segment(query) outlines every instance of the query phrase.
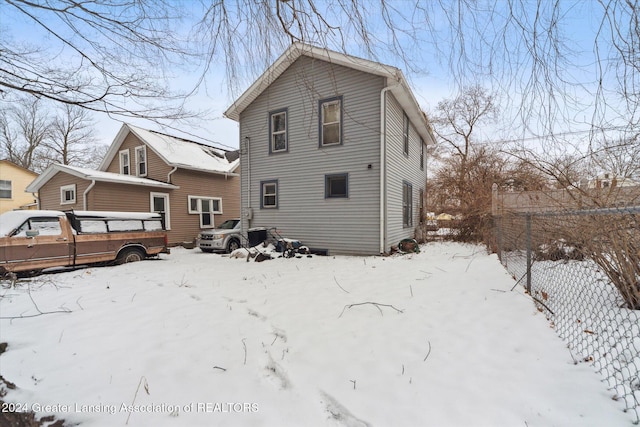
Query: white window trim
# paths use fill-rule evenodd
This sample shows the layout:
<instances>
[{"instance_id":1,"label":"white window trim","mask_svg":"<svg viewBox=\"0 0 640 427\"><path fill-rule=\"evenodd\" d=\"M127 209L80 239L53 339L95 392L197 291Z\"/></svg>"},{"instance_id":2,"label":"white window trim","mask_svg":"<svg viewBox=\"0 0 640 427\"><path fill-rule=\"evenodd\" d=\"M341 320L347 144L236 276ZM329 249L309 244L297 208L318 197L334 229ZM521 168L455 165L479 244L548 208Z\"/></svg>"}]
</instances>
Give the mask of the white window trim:
<instances>
[{"instance_id":1,"label":"white window trim","mask_svg":"<svg viewBox=\"0 0 640 427\"><path fill-rule=\"evenodd\" d=\"M169 194L167 193L150 192L150 212L155 212L153 208L154 208L153 200L156 197L165 199L165 230L171 230L170 221L170 201Z\"/></svg>"},{"instance_id":2,"label":"white window trim","mask_svg":"<svg viewBox=\"0 0 640 427\"><path fill-rule=\"evenodd\" d=\"M146 146L142 145L135 148L135 155L136 171L136 175L142 177L143 177L147 176L148 170L148 162ZM139 152L144 152L144 157L145 171L144 175L139 173L140 167L140 161Z\"/></svg>"},{"instance_id":3,"label":"white window trim","mask_svg":"<svg viewBox=\"0 0 640 427\"><path fill-rule=\"evenodd\" d=\"M129 149L124 149L126 150L121 150L120 149L119 154L120 174L127 175L131 175L130 162L130 158ZM127 165L123 164L123 155L126 154L127 156ZM126 165L128 171L129 172L125 174L124 170Z\"/></svg>"},{"instance_id":4,"label":"white window trim","mask_svg":"<svg viewBox=\"0 0 640 427\"><path fill-rule=\"evenodd\" d=\"M204 199L212 201L216 200L220 209L216 211L211 211L211 213L218 214L223 214L222 203L222 198L218 197L198 196L188 195L188 214L198 214L202 212L201 207L201 200ZM198 210L191 210L191 202L194 198L198 200Z\"/></svg>"},{"instance_id":5,"label":"white window trim","mask_svg":"<svg viewBox=\"0 0 640 427\"><path fill-rule=\"evenodd\" d=\"M76 202L77 197L76 184L72 184L68 185L62 186L60 188L60 204L63 205L71 204L75 204ZM73 199L71 200L65 200L65 192L69 191L69 190L73 191Z\"/></svg>"},{"instance_id":6,"label":"white window trim","mask_svg":"<svg viewBox=\"0 0 640 427\"><path fill-rule=\"evenodd\" d=\"M188 214L195 214L199 215L200 221L200 228L215 228L215 221L213 220L215 215L223 214L222 205L222 198L218 197L214 197L196 196L188 195ZM202 208L201 200L217 201L219 209L214 211L212 210L205 213L212 214L212 220L210 225L203 225L202 216L203 213ZM197 210L194 210L191 208L193 199L197 200ZM212 208L214 203L211 203Z\"/></svg>"}]
</instances>

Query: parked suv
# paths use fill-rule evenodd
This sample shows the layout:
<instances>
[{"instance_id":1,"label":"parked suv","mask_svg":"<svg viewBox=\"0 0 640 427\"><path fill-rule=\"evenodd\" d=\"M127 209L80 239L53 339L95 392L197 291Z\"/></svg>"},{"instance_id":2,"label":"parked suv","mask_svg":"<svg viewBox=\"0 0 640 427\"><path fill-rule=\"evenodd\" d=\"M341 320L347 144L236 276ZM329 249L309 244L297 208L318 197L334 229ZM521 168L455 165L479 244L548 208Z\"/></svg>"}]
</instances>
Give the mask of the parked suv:
<instances>
[{"instance_id":1,"label":"parked suv","mask_svg":"<svg viewBox=\"0 0 640 427\"><path fill-rule=\"evenodd\" d=\"M220 251L229 253L237 249L241 246L241 238L240 219L231 219L224 222L218 227L214 229L201 232L199 236L199 248L204 252L208 252Z\"/></svg>"}]
</instances>

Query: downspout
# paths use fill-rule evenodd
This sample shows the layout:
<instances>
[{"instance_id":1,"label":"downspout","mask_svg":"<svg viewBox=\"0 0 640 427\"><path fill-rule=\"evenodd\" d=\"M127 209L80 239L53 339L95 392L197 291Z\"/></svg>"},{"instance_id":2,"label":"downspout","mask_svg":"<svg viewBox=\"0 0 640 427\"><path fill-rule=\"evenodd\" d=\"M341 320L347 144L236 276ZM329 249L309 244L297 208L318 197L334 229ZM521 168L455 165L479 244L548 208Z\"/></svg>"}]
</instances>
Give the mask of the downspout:
<instances>
[{"instance_id":1,"label":"downspout","mask_svg":"<svg viewBox=\"0 0 640 427\"><path fill-rule=\"evenodd\" d=\"M168 173L167 178L167 183L171 184L171 176L178 168L177 166L173 166L175 167Z\"/></svg>"},{"instance_id":2,"label":"downspout","mask_svg":"<svg viewBox=\"0 0 640 427\"><path fill-rule=\"evenodd\" d=\"M395 85L393 86L388 86L382 89L380 95L380 177L380 199L379 204L380 208L379 253L381 254L385 253L386 215L386 194L385 190L386 178L386 103L386 92L400 85Z\"/></svg>"},{"instance_id":3,"label":"downspout","mask_svg":"<svg viewBox=\"0 0 640 427\"><path fill-rule=\"evenodd\" d=\"M250 155L250 139L247 135L244 139L247 158L247 163L246 167L247 171L247 198L248 196L247 203L246 212L244 212L244 217L247 218L247 230L249 229L252 217L251 210L251 178Z\"/></svg>"},{"instance_id":4,"label":"downspout","mask_svg":"<svg viewBox=\"0 0 640 427\"><path fill-rule=\"evenodd\" d=\"M91 183L83 193L83 208L85 211L88 210L88 194L93 187L95 186L96 182L95 180L92 180Z\"/></svg>"}]
</instances>

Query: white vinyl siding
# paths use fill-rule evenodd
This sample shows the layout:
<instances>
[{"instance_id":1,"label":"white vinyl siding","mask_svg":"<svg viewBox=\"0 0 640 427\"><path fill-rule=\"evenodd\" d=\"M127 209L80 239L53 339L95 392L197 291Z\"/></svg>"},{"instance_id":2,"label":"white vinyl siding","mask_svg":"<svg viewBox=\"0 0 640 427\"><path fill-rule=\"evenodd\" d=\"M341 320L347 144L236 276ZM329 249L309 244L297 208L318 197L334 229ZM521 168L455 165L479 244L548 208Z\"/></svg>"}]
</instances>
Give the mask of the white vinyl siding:
<instances>
[{"instance_id":1,"label":"white vinyl siding","mask_svg":"<svg viewBox=\"0 0 640 427\"><path fill-rule=\"evenodd\" d=\"M415 226L419 223L420 209L420 195L426 185L426 168L421 168L421 156L423 152L420 148L421 140L412 123L405 121L406 115L393 95L388 93L386 101L387 113L387 138L386 142L387 170L387 178L385 188L385 202L387 215L386 224L385 248L396 245L404 238L412 238L415 234ZM403 204L403 199L408 199L404 184L410 184L410 197L411 201L410 214L406 209L406 204ZM408 154L405 153L405 132L408 128ZM406 213L411 218L405 217Z\"/></svg>"},{"instance_id":2,"label":"white vinyl siding","mask_svg":"<svg viewBox=\"0 0 640 427\"><path fill-rule=\"evenodd\" d=\"M252 227L276 227L286 236L298 239L313 249L327 249L332 253L358 254L379 252L380 196L380 92L384 86L384 78L302 56L260 95L240 116L242 208L244 214L250 206L253 215L251 220L245 215L242 222L243 232ZM341 144L323 146L320 142L320 108L321 102L342 96ZM269 146L267 112L275 111L287 105L289 150L287 155L270 156L265 147ZM348 174L348 198L325 198L325 175ZM277 179L277 209L262 209L262 182Z\"/></svg>"}]
</instances>

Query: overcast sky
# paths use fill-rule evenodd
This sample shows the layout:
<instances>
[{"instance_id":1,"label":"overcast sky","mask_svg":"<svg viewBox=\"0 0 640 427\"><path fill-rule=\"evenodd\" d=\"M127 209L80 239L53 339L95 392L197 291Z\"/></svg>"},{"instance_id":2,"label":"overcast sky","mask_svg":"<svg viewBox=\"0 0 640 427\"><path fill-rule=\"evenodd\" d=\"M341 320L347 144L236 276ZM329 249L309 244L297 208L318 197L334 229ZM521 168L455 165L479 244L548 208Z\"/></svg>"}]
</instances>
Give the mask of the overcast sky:
<instances>
[{"instance_id":1,"label":"overcast sky","mask_svg":"<svg viewBox=\"0 0 640 427\"><path fill-rule=\"evenodd\" d=\"M402 69L409 81L417 100L426 111L434 109L438 101L454 96L460 82L455 80L450 68L452 66L464 72L473 68L471 63L454 63L456 58L446 56L447 43L452 43L452 49L457 49L456 44L460 34L454 34L448 21L454 15L457 2L443 3L440 10L437 5L429 9L430 28L414 25L411 33L397 33L399 42L411 64L404 62L390 51L377 57L382 62ZM556 29L565 45L561 47L569 60L559 63L562 73L572 82L578 82L588 89L596 84L594 70L598 67L593 50L595 36L602 19L602 6L594 1L577 0L562 3L559 17L550 14L551 3L540 2L541 27L544 31L545 19L557 19ZM177 123L172 126L185 131L184 137L204 140L230 147L238 147L238 124L222 116L233 100L252 82L248 79L237 84L240 89L239 93L230 93L223 56L217 55L207 72L205 79L198 89L186 102L186 107L193 110L207 110L207 116L187 124ZM517 51L518 33L517 28L514 32L506 33L498 57L476 56L477 62L510 61L509 67L520 79L514 86L505 85L504 95L508 95L514 103L519 99L529 96L531 105L543 105L555 95L542 95L550 98L535 98L527 89L527 80L531 75L535 65L521 57L508 56ZM54 46L56 41L6 3L0 3L0 36L10 36L19 42L34 42L41 46ZM588 104L593 101L586 89L572 86L572 96L579 100L580 108L567 112L576 123L560 122L556 131L574 131L589 128L594 113ZM177 90L190 91L202 70L197 68L191 71L186 67L182 69L168 70L171 88ZM96 113L96 128L98 140L105 144L111 143L122 123L106 115ZM253 79L282 51L277 51L269 59L256 55L246 60L253 64L239 64L244 68L253 70ZM403 15L416 16L415 11L403 10L404 1L396 0L389 3L396 9L392 18L398 21L398 27L406 26ZM525 23L537 16L534 9L536 2L523 2L525 6L518 17ZM193 23L203 15L196 1L185 0L176 4L193 12ZM139 120L125 119L139 126L178 135L176 129L162 129L157 124ZM391 39L385 27L374 19L370 21L377 32L375 36L382 43ZM365 57L366 52L357 40L348 40L346 46L351 55ZM462 42L467 53L472 52L479 41L468 35ZM467 73L465 84L488 84L471 71ZM503 108L502 115L507 123L514 122L513 118L518 112L514 109L506 112ZM489 40L501 29L499 24L486 26ZM494 132L485 132L479 139L506 138ZM530 132L539 134L543 132L534 121L534 117L529 125ZM472 19L476 25L483 25L483 15L479 14ZM548 41L543 33L535 42L544 43ZM191 22L184 21L184 32L191 28ZM463 10L465 16L473 15L472 11ZM374 6L367 13L376 16ZM612 64L605 62L601 67L606 68ZM567 68L567 62L577 67ZM446 17L445 10L453 15ZM44 24L56 26L54 22Z\"/></svg>"}]
</instances>

